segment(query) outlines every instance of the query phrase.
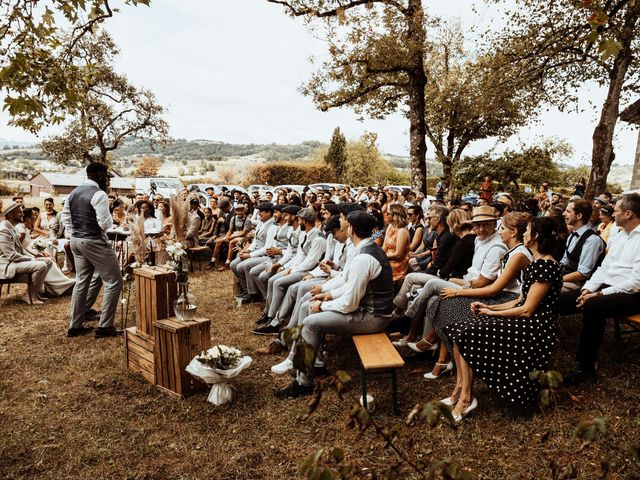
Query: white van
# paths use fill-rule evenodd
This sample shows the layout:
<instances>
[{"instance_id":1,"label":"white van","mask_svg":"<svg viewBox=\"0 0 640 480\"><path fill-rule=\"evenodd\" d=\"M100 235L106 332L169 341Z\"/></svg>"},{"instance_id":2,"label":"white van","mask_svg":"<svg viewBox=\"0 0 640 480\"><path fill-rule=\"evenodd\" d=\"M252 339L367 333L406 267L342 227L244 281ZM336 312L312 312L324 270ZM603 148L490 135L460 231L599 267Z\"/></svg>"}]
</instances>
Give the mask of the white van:
<instances>
[{"instance_id":1,"label":"white van","mask_svg":"<svg viewBox=\"0 0 640 480\"><path fill-rule=\"evenodd\" d=\"M180 192L184 187L183 183L177 178L161 178L150 177L146 178L136 178L135 189L137 193L146 193L150 195L153 193L160 194L167 198Z\"/></svg>"}]
</instances>

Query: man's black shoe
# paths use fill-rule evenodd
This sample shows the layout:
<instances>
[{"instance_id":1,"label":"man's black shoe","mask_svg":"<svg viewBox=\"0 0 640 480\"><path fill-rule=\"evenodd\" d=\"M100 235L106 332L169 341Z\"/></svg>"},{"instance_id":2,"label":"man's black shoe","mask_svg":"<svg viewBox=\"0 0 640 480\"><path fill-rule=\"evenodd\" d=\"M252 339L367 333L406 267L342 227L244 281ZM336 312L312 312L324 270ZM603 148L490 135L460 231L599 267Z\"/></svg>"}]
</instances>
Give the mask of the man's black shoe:
<instances>
[{"instance_id":1,"label":"man's black shoe","mask_svg":"<svg viewBox=\"0 0 640 480\"><path fill-rule=\"evenodd\" d=\"M68 329L67 333L67 337L71 338L72 337L76 337L84 335L88 333L93 330L93 327L87 327L81 326L83 327L80 327Z\"/></svg>"},{"instance_id":2,"label":"man's black shoe","mask_svg":"<svg viewBox=\"0 0 640 480\"><path fill-rule=\"evenodd\" d=\"M255 322L258 325L262 325L268 323L273 319L269 318L267 314L263 314L262 316L258 318Z\"/></svg>"},{"instance_id":3,"label":"man's black shoe","mask_svg":"<svg viewBox=\"0 0 640 480\"><path fill-rule=\"evenodd\" d=\"M579 366L575 366L574 369L564 376L564 384L568 386L577 386L588 382L592 382L597 380L597 375L595 367L587 368Z\"/></svg>"},{"instance_id":4,"label":"man's black shoe","mask_svg":"<svg viewBox=\"0 0 640 480\"><path fill-rule=\"evenodd\" d=\"M278 335L280 332L280 328L281 327L268 324L267 325L263 325L256 328L252 330L252 333L259 335Z\"/></svg>"},{"instance_id":5,"label":"man's black shoe","mask_svg":"<svg viewBox=\"0 0 640 480\"><path fill-rule=\"evenodd\" d=\"M95 309L90 309L85 311L84 318L85 321L89 321L96 320L100 319L101 313L100 311L96 311Z\"/></svg>"},{"instance_id":6,"label":"man's black shoe","mask_svg":"<svg viewBox=\"0 0 640 480\"><path fill-rule=\"evenodd\" d=\"M119 336L123 334L123 332L120 332L113 327L110 327L106 328L97 328L95 332L95 337L97 338L101 338L114 337Z\"/></svg>"},{"instance_id":7,"label":"man's black shoe","mask_svg":"<svg viewBox=\"0 0 640 480\"><path fill-rule=\"evenodd\" d=\"M314 390L314 386L305 386L298 384L297 380L293 380L288 386L282 389L275 390L274 393L275 396L281 398L295 398L312 394Z\"/></svg>"}]
</instances>

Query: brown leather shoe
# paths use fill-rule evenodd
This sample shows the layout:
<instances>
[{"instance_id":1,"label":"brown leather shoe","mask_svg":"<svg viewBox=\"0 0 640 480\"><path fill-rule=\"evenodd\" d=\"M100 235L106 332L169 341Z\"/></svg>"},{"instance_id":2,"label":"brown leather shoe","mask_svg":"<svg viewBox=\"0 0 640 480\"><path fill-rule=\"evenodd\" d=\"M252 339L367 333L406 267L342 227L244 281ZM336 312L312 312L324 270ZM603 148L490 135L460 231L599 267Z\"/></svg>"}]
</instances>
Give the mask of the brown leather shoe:
<instances>
[{"instance_id":1,"label":"brown leather shoe","mask_svg":"<svg viewBox=\"0 0 640 480\"><path fill-rule=\"evenodd\" d=\"M256 350L256 353L261 354L278 354L287 351L286 347L279 341L273 340L266 347L262 347Z\"/></svg>"}]
</instances>

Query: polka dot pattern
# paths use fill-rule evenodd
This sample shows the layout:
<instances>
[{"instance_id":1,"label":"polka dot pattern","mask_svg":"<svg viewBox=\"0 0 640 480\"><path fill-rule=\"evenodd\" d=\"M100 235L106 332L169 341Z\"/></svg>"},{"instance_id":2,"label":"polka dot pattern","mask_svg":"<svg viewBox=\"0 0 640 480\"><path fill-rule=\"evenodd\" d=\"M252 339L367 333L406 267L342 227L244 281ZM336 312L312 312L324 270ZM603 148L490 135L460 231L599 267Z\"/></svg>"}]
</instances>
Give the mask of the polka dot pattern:
<instances>
[{"instance_id":1,"label":"polka dot pattern","mask_svg":"<svg viewBox=\"0 0 640 480\"><path fill-rule=\"evenodd\" d=\"M523 306L532 285L537 282L551 282L551 288L531 317L498 317L479 315L444 327L444 332L458 347L461 353L477 376L485 382L488 387L509 403L525 406L529 405L534 401L539 388L538 382L529 379L529 373L535 370L547 370L555 339L555 307L559 298L562 286L562 272L559 264L551 260L540 259L532 263L523 270L522 299L516 306Z\"/></svg>"}]
</instances>

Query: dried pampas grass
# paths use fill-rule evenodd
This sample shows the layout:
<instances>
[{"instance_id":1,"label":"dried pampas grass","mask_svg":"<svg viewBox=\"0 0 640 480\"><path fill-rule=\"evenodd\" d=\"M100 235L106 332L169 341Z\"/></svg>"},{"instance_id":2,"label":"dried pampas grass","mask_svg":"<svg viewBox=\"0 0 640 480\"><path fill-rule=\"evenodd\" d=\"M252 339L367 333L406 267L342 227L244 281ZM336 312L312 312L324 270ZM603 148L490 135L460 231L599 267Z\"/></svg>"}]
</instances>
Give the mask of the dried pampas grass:
<instances>
[{"instance_id":1,"label":"dried pampas grass","mask_svg":"<svg viewBox=\"0 0 640 480\"><path fill-rule=\"evenodd\" d=\"M139 265L143 265L147 259L148 253L144 229L144 219L141 215L137 215L130 223L129 227L131 234L132 251L136 261Z\"/></svg>"},{"instance_id":2,"label":"dried pampas grass","mask_svg":"<svg viewBox=\"0 0 640 480\"><path fill-rule=\"evenodd\" d=\"M184 199L180 196L171 196L170 203L172 222L173 226L172 235L178 243L179 242L184 243L189 223L189 215L190 205L188 200Z\"/></svg>"}]
</instances>

